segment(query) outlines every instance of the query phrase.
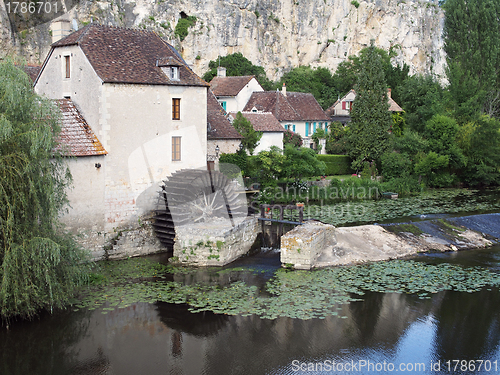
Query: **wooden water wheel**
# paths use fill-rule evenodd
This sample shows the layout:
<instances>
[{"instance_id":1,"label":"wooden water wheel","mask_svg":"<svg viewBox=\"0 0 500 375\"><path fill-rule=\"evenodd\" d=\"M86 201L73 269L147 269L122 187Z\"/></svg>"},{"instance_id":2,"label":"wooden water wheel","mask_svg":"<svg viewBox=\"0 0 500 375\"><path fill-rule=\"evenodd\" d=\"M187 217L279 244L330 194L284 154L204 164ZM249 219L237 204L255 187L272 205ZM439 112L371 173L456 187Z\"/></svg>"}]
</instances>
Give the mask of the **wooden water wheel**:
<instances>
[{"instance_id":1,"label":"wooden water wheel","mask_svg":"<svg viewBox=\"0 0 500 375\"><path fill-rule=\"evenodd\" d=\"M159 208L156 212L154 226L157 236L163 244L169 248L173 246L175 235L175 226L206 221L216 217L227 218L234 224L235 217L247 216L247 209L246 200L241 198L235 190L235 185L223 174L217 171L189 169L176 172L164 182L160 195Z\"/></svg>"}]
</instances>

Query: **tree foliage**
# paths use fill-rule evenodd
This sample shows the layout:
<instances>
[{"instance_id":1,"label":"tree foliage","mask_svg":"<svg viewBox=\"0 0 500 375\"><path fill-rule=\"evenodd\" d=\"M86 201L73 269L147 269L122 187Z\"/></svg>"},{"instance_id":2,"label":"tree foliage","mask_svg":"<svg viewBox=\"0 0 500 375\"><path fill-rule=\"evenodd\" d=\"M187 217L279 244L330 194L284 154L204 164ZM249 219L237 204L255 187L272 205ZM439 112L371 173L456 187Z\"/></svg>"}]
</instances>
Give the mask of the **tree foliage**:
<instances>
[{"instance_id":1,"label":"tree foliage","mask_svg":"<svg viewBox=\"0 0 500 375\"><path fill-rule=\"evenodd\" d=\"M289 129L288 129L284 131L283 139L283 143L284 147L289 144L295 147L301 147L303 143L302 136L301 138L300 134L296 133Z\"/></svg>"},{"instance_id":2,"label":"tree foliage","mask_svg":"<svg viewBox=\"0 0 500 375\"><path fill-rule=\"evenodd\" d=\"M402 67L399 64L393 65L391 60L396 54L394 49L392 47L389 51L376 47L370 51L370 46L361 50L358 56L354 55L349 56L348 59L340 63L332 77L333 80L340 95L344 95L352 89L356 83L362 69L362 61L365 61L368 53L376 53L379 57L380 62L384 75L387 86L394 89L399 85L408 77L409 70L409 66L404 63ZM394 100L398 101L397 93L395 91L394 96Z\"/></svg>"},{"instance_id":3,"label":"tree foliage","mask_svg":"<svg viewBox=\"0 0 500 375\"><path fill-rule=\"evenodd\" d=\"M235 129L240 133L243 138L241 142L244 149L249 151L250 155L253 155L254 150L258 145L263 133L261 132L255 131L252 125L249 120L244 117L241 112L238 112L232 124Z\"/></svg>"},{"instance_id":4,"label":"tree foliage","mask_svg":"<svg viewBox=\"0 0 500 375\"><path fill-rule=\"evenodd\" d=\"M326 109L334 103L339 94L332 74L327 68L321 67L313 69L309 66L299 66L284 74L275 87L280 89L284 83L286 86L287 90L295 92L304 92L313 94L313 95L323 109Z\"/></svg>"},{"instance_id":5,"label":"tree foliage","mask_svg":"<svg viewBox=\"0 0 500 375\"><path fill-rule=\"evenodd\" d=\"M405 111L406 123L410 129L417 131L422 132L427 121L436 114L441 114L445 112L446 104L447 101L444 89L441 86L432 76L414 75L404 80L397 87L393 93L397 93L399 99L398 103Z\"/></svg>"},{"instance_id":6,"label":"tree foliage","mask_svg":"<svg viewBox=\"0 0 500 375\"><path fill-rule=\"evenodd\" d=\"M447 56L447 73L450 94L455 104L455 111L457 119L461 122L465 122L474 117L477 112L481 111L490 115L500 116L500 80L499 76L500 64L500 2L496 0L446 0L444 7L446 14L444 27L445 49Z\"/></svg>"},{"instance_id":7,"label":"tree foliage","mask_svg":"<svg viewBox=\"0 0 500 375\"><path fill-rule=\"evenodd\" d=\"M368 51L361 57L361 69L355 89L356 95L351 112L351 119L348 142L348 148L349 154L353 160L353 169L357 170L361 170L366 162L370 163L374 161L378 163L383 153L387 151L389 147L389 131L392 124L392 120L387 99L387 87L384 74L382 61L372 41Z\"/></svg>"},{"instance_id":8,"label":"tree foliage","mask_svg":"<svg viewBox=\"0 0 500 375\"><path fill-rule=\"evenodd\" d=\"M53 152L59 128L57 110L52 102L47 101L33 93L30 78L8 60L0 63L0 315L4 318L15 316L32 316L41 308L61 306L65 303L75 287L83 279L82 266L83 254L75 245L69 236L63 235L57 218L59 213L67 202L65 190L70 182L70 176L60 156Z\"/></svg>"},{"instance_id":9,"label":"tree foliage","mask_svg":"<svg viewBox=\"0 0 500 375\"><path fill-rule=\"evenodd\" d=\"M226 76L237 76L254 75L264 90L271 90L273 86L271 81L267 77L264 68L261 66L254 65L251 61L244 57L243 54L239 52L225 56L219 56L217 60L213 60L209 62L209 70L203 75L203 79L209 83L217 74L217 67L221 66L226 68Z\"/></svg>"}]
</instances>

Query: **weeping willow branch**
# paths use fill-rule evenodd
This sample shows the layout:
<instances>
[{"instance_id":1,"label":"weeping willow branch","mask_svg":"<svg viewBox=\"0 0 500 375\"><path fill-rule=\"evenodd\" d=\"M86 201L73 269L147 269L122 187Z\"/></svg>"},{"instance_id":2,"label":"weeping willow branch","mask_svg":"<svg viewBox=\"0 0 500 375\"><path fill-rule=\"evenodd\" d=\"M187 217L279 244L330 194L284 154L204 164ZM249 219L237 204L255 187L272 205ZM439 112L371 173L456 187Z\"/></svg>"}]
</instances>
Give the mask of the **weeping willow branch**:
<instances>
[{"instance_id":1,"label":"weeping willow branch","mask_svg":"<svg viewBox=\"0 0 500 375\"><path fill-rule=\"evenodd\" d=\"M31 317L43 308L62 307L76 288L85 278L85 255L69 235L62 231L57 217L67 203L65 190L72 181L61 154L54 153L61 115L53 103L36 95L31 88L31 83L27 75L8 60L0 63L0 317L5 318L16 316Z\"/></svg>"}]
</instances>

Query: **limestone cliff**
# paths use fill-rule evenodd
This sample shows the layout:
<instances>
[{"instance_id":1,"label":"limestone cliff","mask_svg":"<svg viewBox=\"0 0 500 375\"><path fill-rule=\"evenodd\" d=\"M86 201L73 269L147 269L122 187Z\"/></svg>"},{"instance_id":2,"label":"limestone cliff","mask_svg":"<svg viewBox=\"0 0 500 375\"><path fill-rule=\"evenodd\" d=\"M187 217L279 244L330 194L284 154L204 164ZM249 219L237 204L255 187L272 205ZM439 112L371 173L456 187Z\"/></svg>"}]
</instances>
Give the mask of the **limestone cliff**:
<instances>
[{"instance_id":1,"label":"limestone cliff","mask_svg":"<svg viewBox=\"0 0 500 375\"><path fill-rule=\"evenodd\" d=\"M71 24L81 27L91 21L110 25L151 29L156 31L179 50L197 74L203 74L207 69L209 60L215 60L218 55L240 52L254 63L264 67L269 78L276 79L291 68L301 65L324 66L334 71L339 63L369 44L370 39L375 39L377 46L387 50L392 47L398 54L396 61L405 62L411 67L411 72L432 73L443 77L445 60L442 35L444 15L436 1L410 0L272 0L265 1L242 0L72 0L76 5L62 17L76 21ZM3 1L0 5L0 53L22 55L31 63L43 62L51 42L50 21L24 31L17 31L14 22L10 22ZM197 20L183 41L174 32L179 19L188 16L195 16Z\"/></svg>"}]
</instances>

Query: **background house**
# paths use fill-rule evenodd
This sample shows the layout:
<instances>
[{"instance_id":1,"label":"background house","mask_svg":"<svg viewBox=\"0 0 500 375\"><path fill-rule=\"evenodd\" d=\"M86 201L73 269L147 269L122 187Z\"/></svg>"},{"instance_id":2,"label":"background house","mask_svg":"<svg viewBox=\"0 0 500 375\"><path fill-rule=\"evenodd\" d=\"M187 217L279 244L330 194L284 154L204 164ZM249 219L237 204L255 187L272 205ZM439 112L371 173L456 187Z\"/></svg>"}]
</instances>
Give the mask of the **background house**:
<instances>
[{"instance_id":1,"label":"background house","mask_svg":"<svg viewBox=\"0 0 500 375\"><path fill-rule=\"evenodd\" d=\"M264 91L263 89L254 76L236 76L226 77L226 67L219 67L217 71L218 75L212 79L210 83L211 89L224 110L228 112L235 112L242 111L253 92L259 92Z\"/></svg>"},{"instance_id":2,"label":"background house","mask_svg":"<svg viewBox=\"0 0 500 375\"><path fill-rule=\"evenodd\" d=\"M162 180L175 171L184 168L206 167L207 143L207 94L208 84L194 74L174 48L164 41L154 32L111 27L92 24L54 43L35 82L34 88L37 93L52 99L69 99L108 153L98 164L93 159L77 159L78 163L70 163L75 186L87 186L87 195L71 194L72 209L62 218L70 227L83 232L96 248L102 247L105 239L101 235L114 236L122 230L137 227L141 217L155 208L158 188ZM100 177L94 180L91 173L97 173ZM82 204L88 208L83 211Z\"/></svg>"},{"instance_id":3,"label":"background house","mask_svg":"<svg viewBox=\"0 0 500 375\"><path fill-rule=\"evenodd\" d=\"M271 91L259 92L253 93L244 109L245 112L268 112L272 113L285 129L289 129L301 135L304 141L303 146L308 147L312 145L311 135L318 129L327 129L329 122L329 118L311 93L307 93L291 92L287 93L284 85L282 91L277 90L276 92Z\"/></svg>"},{"instance_id":4,"label":"background house","mask_svg":"<svg viewBox=\"0 0 500 375\"><path fill-rule=\"evenodd\" d=\"M236 131L227 117L225 112L218 102L211 90L209 90L207 97L207 160L209 167L217 169L218 157L223 153L235 153L240 147L242 136Z\"/></svg>"},{"instance_id":5,"label":"background house","mask_svg":"<svg viewBox=\"0 0 500 375\"><path fill-rule=\"evenodd\" d=\"M345 96L338 100L330 107L325 111L330 118L332 122L335 121L341 122L344 125L350 122L350 112L352 108L356 95L355 90L350 90ZM403 109L392 99L391 94L391 89L389 88L387 93L389 106L389 111L394 112L403 112Z\"/></svg>"},{"instance_id":6,"label":"background house","mask_svg":"<svg viewBox=\"0 0 500 375\"><path fill-rule=\"evenodd\" d=\"M271 146L275 146L283 150L283 134L285 130L284 128L272 113L268 112L241 112L244 117L252 124L254 130L263 133L259 145L255 148L254 153L255 154L259 153L260 151L269 150ZM229 117L231 122L236 118L237 112L230 112Z\"/></svg>"}]
</instances>

